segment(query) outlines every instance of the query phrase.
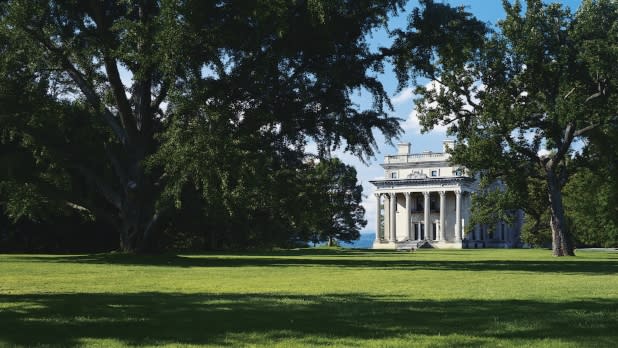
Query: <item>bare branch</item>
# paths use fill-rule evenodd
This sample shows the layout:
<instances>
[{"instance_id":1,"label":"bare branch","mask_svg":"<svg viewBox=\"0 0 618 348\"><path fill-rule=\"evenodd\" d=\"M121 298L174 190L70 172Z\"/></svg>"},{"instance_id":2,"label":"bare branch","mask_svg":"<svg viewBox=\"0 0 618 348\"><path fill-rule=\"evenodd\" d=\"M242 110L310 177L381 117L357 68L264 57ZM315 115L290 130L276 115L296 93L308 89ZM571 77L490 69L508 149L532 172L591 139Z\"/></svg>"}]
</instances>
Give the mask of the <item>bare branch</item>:
<instances>
[{"instance_id":1,"label":"bare branch","mask_svg":"<svg viewBox=\"0 0 618 348\"><path fill-rule=\"evenodd\" d=\"M144 240L148 240L158 221L160 216L159 212L155 212L148 223L144 231Z\"/></svg>"},{"instance_id":2,"label":"bare branch","mask_svg":"<svg viewBox=\"0 0 618 348\"><path fill-rule=\"evenodd\" d=\"M94 183L100 192L106 199L112 205L120 211L122 207L121 199L119 195L102 181L90 170L80 165L74 167L88 180Z\"/></svg>"},{"instance_id":3,"label":"bare branch","mask_svg":"<svg viewBox=\"0 0 618 348\"><path fill-rule=\"evenodd\" d=\"M115 227L118 225L118 221L113 215L106 211L95 206L89 207L85 204L81 202L74 202L66 201L65 204L71 208L81 212L89 214L93 216L97 219L100 219Z\"/></svg>"},{"instance_id":4,"label":"bare branch","mask_svg":"<svg viewBox=\"0 0 618 348\"><path fill-rule=\"evenodd\" d=\"M64 203L69 207L78 211L92 214L92 212L87 208L78 204L71 202L68 201Z\"/></svg>"},{"instance_id":5,"label":"bare branch","mask_svg":"<svg viewBox=\"0 0 618 348\"><path fill-rule=\"evenodd\" d=\"M596 123L580 129L575 131L574 133L574 137L577 137L582 135L587 132L596 128L600 126L600 124Z\"/></svg>"},{"instance_id":6,"label":"bare branch","mask_svg":"<svg viewBox=\"0 0 618 348\"><path fill-rule=\"evenodd\" d=\"M109 82L112 88L112 91L117 104L120 115L121 121L130 141L134 141L137 134L137 130L131 108L125 92L125 88L120 78L116 60L110 57L109 52L103 52L103 59Z\"/></svg>"},{"instance_id":7,"label":"bare branch","mask_svg":"<svg viewBox=\"0 0 618 348\"><path fill-rule=\"evenodd\" d=\"M584 101L585 103L597 98L603 95L603 93L602 92L598 92L596 93L591 95Z\"/></svg>"}]
</instances>

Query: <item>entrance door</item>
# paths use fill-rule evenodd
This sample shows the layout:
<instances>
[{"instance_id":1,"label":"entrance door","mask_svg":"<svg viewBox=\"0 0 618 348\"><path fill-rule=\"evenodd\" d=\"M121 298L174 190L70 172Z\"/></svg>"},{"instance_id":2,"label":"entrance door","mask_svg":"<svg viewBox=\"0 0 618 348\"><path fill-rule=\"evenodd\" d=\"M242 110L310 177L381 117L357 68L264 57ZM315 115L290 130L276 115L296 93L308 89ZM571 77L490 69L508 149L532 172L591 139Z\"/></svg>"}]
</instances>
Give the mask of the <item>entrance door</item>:
<instances>
[{"instance_id":1,"label":"entrance door","mask_svg":"<svg viewBox=\"0 0 618 348\"><path fill-rule=\"evenodd\" d=\"M415 240L422 240L423 234L423 227L421 222L418 222L414 223L414 234Z\"/></svg>"}]
</instances>

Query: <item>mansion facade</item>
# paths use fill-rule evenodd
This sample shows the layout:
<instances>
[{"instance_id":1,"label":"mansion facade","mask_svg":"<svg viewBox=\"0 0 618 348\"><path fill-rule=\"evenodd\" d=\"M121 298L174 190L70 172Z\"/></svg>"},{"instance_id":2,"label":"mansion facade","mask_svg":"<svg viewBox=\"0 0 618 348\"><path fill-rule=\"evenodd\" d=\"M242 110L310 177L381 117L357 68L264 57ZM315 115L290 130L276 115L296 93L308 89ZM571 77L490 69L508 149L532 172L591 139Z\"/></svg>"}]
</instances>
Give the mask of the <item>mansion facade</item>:
<instances>
[{"instance_id":1,"label":"mansion facade","mask_svg":"<svg viewBox=\"0 0 618 348\"><path fill-rule=\"evenodd\" d=\"M421 246L439 248L472 248L495 247L505 248L519 246L520 242L519 234L523 217L520 211L515 222L511 225L501 222L491 228L477 225L470 228L466 225L470 218L471 194L475 192L478 186L478 180L470 175L464 168L450 164L447 149L455 145L453 140L444 140L443 145L443 152L437 153L433 152L411 153L409 143L399 144L397 155L386 156L382 166L386 172L384 178L370 181L376 187L377 209L376 239L373 244L373 249L413 249Z\"/></svg>"}]
</instances>

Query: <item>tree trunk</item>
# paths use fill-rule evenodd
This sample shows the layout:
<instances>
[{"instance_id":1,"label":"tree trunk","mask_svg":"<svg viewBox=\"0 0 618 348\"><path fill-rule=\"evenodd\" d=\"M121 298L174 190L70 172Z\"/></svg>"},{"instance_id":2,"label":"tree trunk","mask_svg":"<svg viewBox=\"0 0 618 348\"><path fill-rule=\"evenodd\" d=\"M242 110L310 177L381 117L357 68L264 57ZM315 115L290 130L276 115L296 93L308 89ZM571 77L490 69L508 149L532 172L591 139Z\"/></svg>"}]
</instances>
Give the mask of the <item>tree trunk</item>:
<instances>
[{"instance_id":1,"label":"tree trunk","mask_svg":"<svg viewBox=\"0 0 618 348\"><path fill-rule=\"evenodd\" d=\"M153 184L150 177L144 173L143 162L147 155L147 150L148 146L143 144L149 142L148 138L144 141L136 141L128 150L131 154L131 158L128 162L126 172L128 175L123 185L123 190L121 194L122 200L122 206L119 214L120 222L120 250L124 252L151 252L154 246L153 239L154 231L158 216L155 211L155 201L152 192Z\"/></svg>"},{"instance_id":2,"label":"tree trunk","mask_svg":"<svg viewBox=\"0 0 618 348\"><path fill-rule=\"evenodd\" d=\"M574 251L573 244L571 240L567 225L563 206L561 188L557 175L553 170L546 170L546 178L548 186L548 193L550 205L550 224L552 231L552 250L553 256L575 256Z\"/></svg>"},{"instance_id":3,"label":"tree trunk","mask_svg":"<svg viewBox=\"0 0 618 348\"><path fill-rule=\"evenodd\" d=\"M122 252L131 253L139 251L143 251L143 241L145 234L145 225L139 221L138 211L140 210L134 199L126 195L123 200L123 207L120 216L120 249Z\"/></svg>"},{"instance_id":4,"label":"tree trunk","mask_svg":"<svg viewBox=\"0 0 618 348\"><path fill-rule=\"evenodd\" d=\"M333 247L334 245L334 241L333 237L329 236L328 239L328 247Z\"/></svg>"}]
</instances>

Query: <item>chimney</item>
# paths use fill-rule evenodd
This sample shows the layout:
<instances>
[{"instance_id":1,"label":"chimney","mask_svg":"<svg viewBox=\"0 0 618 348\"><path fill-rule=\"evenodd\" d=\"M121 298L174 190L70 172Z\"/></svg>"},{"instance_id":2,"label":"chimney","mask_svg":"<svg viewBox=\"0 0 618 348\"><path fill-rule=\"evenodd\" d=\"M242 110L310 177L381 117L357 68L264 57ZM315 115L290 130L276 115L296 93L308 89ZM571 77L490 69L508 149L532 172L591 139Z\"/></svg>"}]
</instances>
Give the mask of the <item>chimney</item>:
<instances>
[{"instance_id":1,"label":"chimney","mask_svg":"<svg viewBox=\"0 0 618 348\"><path fill-rule=\"evenodd\" d=\"M448 149L453 149L455 144L455 140L447 139L445 140L443 140L443 153L447 153Z\"/></svg>"},{"instance_id":2,"label":"chimney","mask_svg":"<svg viewBox=\"0 0 618 348\"><path fill-rule=\"evenodd\" d=\"M409 155L410 153L411 144L409 143L399 143L397 147L398 147L398 155Z\"/></svg>"}]
</instances>

